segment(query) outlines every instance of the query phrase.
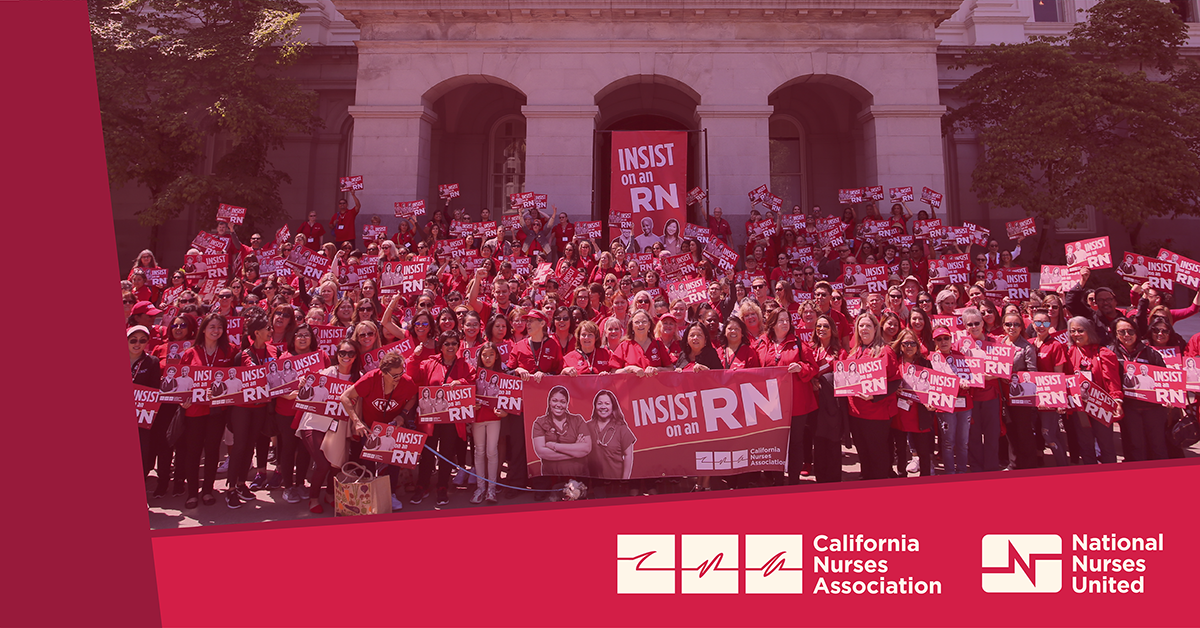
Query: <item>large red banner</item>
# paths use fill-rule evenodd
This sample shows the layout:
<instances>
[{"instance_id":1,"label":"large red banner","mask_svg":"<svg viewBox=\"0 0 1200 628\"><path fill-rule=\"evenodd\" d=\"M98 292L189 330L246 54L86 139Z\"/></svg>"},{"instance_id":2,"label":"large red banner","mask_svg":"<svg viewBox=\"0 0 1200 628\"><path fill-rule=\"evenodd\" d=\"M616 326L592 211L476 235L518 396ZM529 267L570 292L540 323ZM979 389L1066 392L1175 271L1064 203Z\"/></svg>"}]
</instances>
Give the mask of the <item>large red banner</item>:
<instances>
[{"instance_id":1,"label":"large red banner","mask_svg":"<svg viewBox=\"0 0 1200 628\"><path fill-rule=\"evenodd\" d=\"M530 475L593 477L608 479L653 478L667 476L717 476L759 471L784 471L792 400L792 378L785 368L679 373L664 372L647 378L627 374L545 378L526 382L524 396L527 455Z\"/></svg>"},{"instance_id":2,"label":"large red banner","mask_svg":"<svg viewBox=\"0 0 1200 628\"><path fill-rule=\"evenodd\" d=\"M632 216L631 233L622 233L620 229L613 230L612 238L627 238L634 252L648 250L657 241L681 237L686 223L687 133L676 131L622 131L612 133L610 214L628 213Z\"/></svg>"}]
</instances>

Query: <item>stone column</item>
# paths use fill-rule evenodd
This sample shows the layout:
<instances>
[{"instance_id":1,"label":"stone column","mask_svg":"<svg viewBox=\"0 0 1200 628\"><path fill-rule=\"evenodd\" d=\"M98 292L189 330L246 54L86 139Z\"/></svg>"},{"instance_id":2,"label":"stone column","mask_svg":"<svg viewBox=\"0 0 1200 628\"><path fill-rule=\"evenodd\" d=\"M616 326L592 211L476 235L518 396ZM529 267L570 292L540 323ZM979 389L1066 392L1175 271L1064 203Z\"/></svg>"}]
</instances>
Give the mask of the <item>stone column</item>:
<instances>
[{"instance_id":1,"label":"stone column","mask_svg":"<svg viewBox=\"0 0 1200 628\"><path fill-rule=\"evenodd\" d=\"M770 185L769 119L775 107L768 105L702 105L695 108L699 127L707 130L709 207L722 207L724 217L732 225L734 242L740 245L745 243L744 223L749 217L750 205L748 193L755 188L765 184ZM704 185L705 175L702 171L699 181ZM702 157L701 166L703 171L704 161Z\"/></svg>"},{"instance_id":2,"label":"stone column","mask_svg":"<svg viewBox=\"0 0 1200 628\"><path fill-rule=\"evenodd\" d=\"M592 203L594 131L599 109L596 105L534 105L523 106L521 110L526 119L526 142L525 191L548 195L548 202L569 216L572 221L592 219Z\"/></svg>"},{"instance_id":3,"label":"stone column","mask_svg":"<svg viewBox=\"0 0 1200 628\"><path fill-rule=\"evenodd\" d=\"M916 104L912 105L872 105L859 114L859 121L862 125L866 150L865 161L865 180L868 184L881 185L885 188L893 187L912 186L918 198L922 187L926 186L945 195L943 209L949 201L945 181L945 167L941 129L941 118L946 108L939 104ZM925 206L918 202L909 206L914 213ZM881 211L886 215L888 202L885 198ZM946 216L944 208L938 215Z\"/></svg>"},{"instance_id":4,"label":"stone column","mask_svg":"<svg viewBox=\"0 0 1200 628\"><path fill-rule=\"evenodd\" d=\"M432 208L438 201L436 194L430 194L430 159L431 125L437 118L433 111L423 105L357 105L347 108L354 121L350 166L351 174L364 176L364 190L358 194L363 206L359 224L366 223L370 214L379 214L384 217L383 222L393 231L397 222L394 218L394 203L400 201L425 200L427 207Z\"/></svg>"}]
</instances>

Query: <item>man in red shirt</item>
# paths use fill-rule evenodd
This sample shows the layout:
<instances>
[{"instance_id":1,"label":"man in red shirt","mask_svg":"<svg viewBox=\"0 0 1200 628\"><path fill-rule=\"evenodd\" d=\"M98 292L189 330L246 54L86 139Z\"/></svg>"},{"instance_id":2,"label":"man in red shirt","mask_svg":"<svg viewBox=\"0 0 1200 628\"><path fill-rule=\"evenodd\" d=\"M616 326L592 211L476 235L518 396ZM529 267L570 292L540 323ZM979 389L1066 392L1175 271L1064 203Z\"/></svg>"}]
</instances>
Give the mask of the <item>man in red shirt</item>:
<instances>
[{"instance_id":1,"label":"man in red shirt","mask_svg":"<svg viewBox=\"0 0 1200 628\"><path fill-rule=\"evenodd\" d=\"M730 240L732 233L730 223L722 217L723 211L721 207L715 207L711 216L708 217L708 226L712 237L720 240L727 245L731 245Z\"/></svg>"},{"instance_id":2,"label":"man in red shirt","mask_svg":"<svg viewBox=\"0 0 1200 628\"><path fill-rule=\"evenodd\" d=\"M325 232L324 228L317 220L317 213L315 210L308 213L308 221L302 224L297 232L305 237L304 245L308 248L315 251L322 245Z\"/></svg>"},{"instance_id":3,"label":"man in red shirt","mask_svg":"<svg viewBox=\"0 0 1200 628\"><path fill-rule=\"evenodd\" d=\"M559 217L558 224L553 227L557 252L560 257L564 252L566 245L571 243L574 238L576 229L574 224L568 221L568 215L564 212L560 212Z\"/></svg>"},{"instance_id":4,"label":"man in red shirt","mask_svg":"<svg viewBox=\"0 0 1200 628\"><path fill-rule=\"evenodd\" d=\"M355 220L361 208L361 204L354 190L349 191L355 202L353 209L349 209L347 199L338 200L338 207L330 222L334 241L340 250L344 242L349 242L353 248L355 241Z\"/></svg>"}]
</instances>

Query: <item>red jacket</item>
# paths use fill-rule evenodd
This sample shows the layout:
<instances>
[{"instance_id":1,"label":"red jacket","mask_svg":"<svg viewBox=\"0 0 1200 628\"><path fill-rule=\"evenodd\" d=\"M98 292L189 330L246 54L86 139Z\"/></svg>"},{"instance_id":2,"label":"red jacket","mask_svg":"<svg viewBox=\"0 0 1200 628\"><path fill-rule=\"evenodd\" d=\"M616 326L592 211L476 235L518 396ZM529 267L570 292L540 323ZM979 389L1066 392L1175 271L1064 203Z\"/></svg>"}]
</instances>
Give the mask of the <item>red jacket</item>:
<instances>
[{"instance_id":1,"label":"red jacket","mask_svg":"<svg viewBox=\"0 0 1200 628\"><path fill-rule=\"evenodd\" d=\"M817 400L811 383L818 371L811 347L803 343L797 343L794 334L790 334L780 344L764 337L758 347L759 360L762 367L788 366L793 363L801 365L801 370L794 374L792 390L793 405L792 416L802 416L817 410Z\"/></svg>"},{"instance_id":2,"label":"red jacket","mask_svg":"<svg viewBox=\"0 0 1200 628\"><path fill-rule=\"evenodd\" d=\"M1090 372L1090 378L1093 384L1099 387L1118 400L1123 400L1123 395L1118 360L1116 354L1105 346L1094 344L1083 346L1072 346L1068 353L1068 359L1075 373Z\"/></svg>"}]
</instances>

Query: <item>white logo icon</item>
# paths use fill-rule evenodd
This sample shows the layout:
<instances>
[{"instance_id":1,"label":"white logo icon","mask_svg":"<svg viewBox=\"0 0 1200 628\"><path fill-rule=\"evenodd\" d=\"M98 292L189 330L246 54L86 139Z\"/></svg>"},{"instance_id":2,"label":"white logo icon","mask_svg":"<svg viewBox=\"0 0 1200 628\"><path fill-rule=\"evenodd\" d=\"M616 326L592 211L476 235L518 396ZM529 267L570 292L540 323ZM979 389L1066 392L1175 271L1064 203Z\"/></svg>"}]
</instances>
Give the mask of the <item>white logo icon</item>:
<instances>
[{"instance_id":1,"label":"white logo icon","mask_svg":"<svg viewBox=\"0 0 1200 628\"><path fill-rule=\"evenodd\" d=\"M803 592L803 535L747 535L745 551L746 557L746 594L799 594Z\"/></svg>"},{"instance_id":2,"label":"white logo icon","mask_svg":"<svg viewBox=\"0 0 1200 628\"><path fill-rule=\"evenodd\" d=\"M676 577L675 535L617 535L617 594L674 594Z\"/></svg>"},{"instance_id":3,"label":"white logo icon","mask_svg":"<svg viewBox=\"0 0 1200 628\"><path fill-rule=\"evenodd\" d=\"M1063 541L1060 536L1051 534L1033 534L1003 535L984 535L982 542L982 589L989 593L1058 593L1062 586L1063 554Z\"/></svg>"},{"instance_id":4,"label":"white logo icon","mask_svg":"<svg viewBox=\"0 0 1200 628\"><path fill-rule=\"evenodd\" d=\"M748 467L748 450L738 450L734 451L695 451L696 461L696 471L729 470Z\"/></svg>"}]
</instances>

